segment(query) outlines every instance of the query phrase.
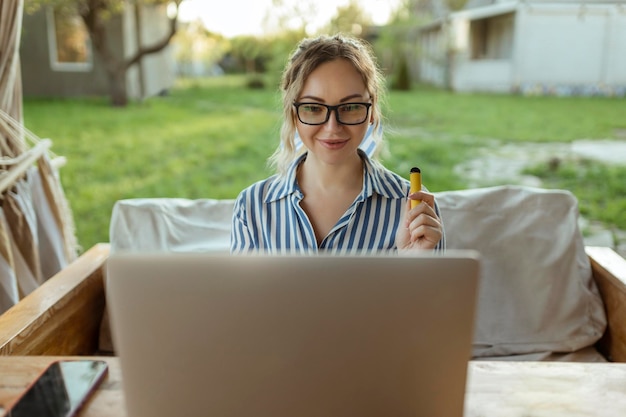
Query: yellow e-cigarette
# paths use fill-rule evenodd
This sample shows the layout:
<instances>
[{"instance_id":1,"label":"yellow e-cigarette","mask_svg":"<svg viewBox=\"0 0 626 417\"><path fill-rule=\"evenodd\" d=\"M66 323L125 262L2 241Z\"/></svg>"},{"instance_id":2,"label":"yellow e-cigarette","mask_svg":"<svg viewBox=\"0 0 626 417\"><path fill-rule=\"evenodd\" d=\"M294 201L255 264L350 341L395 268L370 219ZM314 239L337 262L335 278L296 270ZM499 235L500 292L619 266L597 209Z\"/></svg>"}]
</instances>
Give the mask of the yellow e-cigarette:
<instances>
[{"instance_id":1,"label":"yellow e-cigarette","mask_svg":"<svg viewBox=\"0 0 626 417\"><path fill-rule=\"evenodd\" d=\"M421 170L417 167L413 167L410 171L410 192L411 194L421 190L422 186L421 175ZM422 201L411 199L411 209L418 205Z\"/></svg>"}]
</instances>

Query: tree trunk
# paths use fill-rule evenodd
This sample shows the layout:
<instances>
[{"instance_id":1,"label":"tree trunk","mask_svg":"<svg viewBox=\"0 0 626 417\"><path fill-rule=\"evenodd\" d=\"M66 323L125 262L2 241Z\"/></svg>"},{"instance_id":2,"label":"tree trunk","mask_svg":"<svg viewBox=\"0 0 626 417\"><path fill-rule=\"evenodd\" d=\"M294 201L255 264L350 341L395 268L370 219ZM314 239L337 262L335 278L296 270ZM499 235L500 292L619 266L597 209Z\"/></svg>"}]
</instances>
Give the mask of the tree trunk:
<instances>
[{"instance_id":1,"label":"tree trunk","mask_svg":"<svg viewBox=\"0 0 626 417\"><path fill-rule=\"evenodd\" d=\"M126 78L126 69L120 69L116 71L112 71L108 73L109 85L109 91L111 103L114 107L125 107L128 103L128 97L125 84Z\"/></svg>"},{"instance_id":2,"label":"tree trunk","mask_svg":"<svg viewBox=\"0 0 626 417\"><path fill-rule=\"evenodd\" d=\"M108 31L103 16L110 12L107 8L109 4L100 0L89 0L88 6L81 10L80 14L86 26L91 38L94 51L99 57L104 66L109 83L109 93L112 106L123 107L128 104L128 97L125 84L127 70L135 64L139 64L144 56L161 51L167 46L177 30L177 15L170 19L170 29L166 36L158 42L148 47L139 46L138 51L131 57L126 59L117 57L113 52L109 44L108 35ZM174 0L178 4L183 0Z\"/></svg>"},{"instance_id":3,"label":"tree trunk","mask_svg":"<svg viewBox=\"0 0 626 417\"><path fill-rule=\"evenodd\" d=\"M81 16L89 33L94 51L98 56L103 65L106 72L109 85L109 95L113 106L122 107L127 105L128 101L125 86L125 77L126 69L122 66L122 62L118 59L110 48L108 36L108 31L102 16L106 11L106 5L98 0L91 0L88 7L81 11Z\"/></svg>"}]
</instances>

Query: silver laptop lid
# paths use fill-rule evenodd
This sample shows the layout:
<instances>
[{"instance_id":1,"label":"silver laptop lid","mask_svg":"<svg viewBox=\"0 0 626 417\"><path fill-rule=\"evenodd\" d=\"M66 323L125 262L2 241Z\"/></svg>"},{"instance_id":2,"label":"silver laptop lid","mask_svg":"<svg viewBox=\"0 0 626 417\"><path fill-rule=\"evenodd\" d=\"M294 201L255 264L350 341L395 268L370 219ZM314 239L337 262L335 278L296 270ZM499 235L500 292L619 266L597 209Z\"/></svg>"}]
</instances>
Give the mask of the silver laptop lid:
<instances>
[{"instance_id":1,"label":"silver laptop lid","mask_svg":"<svg viewBox=\"0 0 626 417\"><path fill-rule=\"evenodd\" d=\"M213 254L115 254L108 260L107 297L114 341L121 363L128 414L134 417L207 416L275 417L288 416L421 416L462 417L467 363L470 359L479 265L475 252L449 252L444 255L402 256L236 256Z\"/></svg>"}]
</instances>

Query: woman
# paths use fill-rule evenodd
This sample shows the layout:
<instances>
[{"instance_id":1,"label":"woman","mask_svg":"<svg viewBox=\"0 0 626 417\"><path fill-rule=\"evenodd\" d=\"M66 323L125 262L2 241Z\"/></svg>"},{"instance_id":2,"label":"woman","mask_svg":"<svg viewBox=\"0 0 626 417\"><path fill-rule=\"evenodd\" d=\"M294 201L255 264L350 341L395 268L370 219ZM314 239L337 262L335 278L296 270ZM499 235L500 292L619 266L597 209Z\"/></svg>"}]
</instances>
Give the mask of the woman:
<instances>
[{"instance_id":1,"label":"woman","mask_svg":"<svg viewBox=\"0 0 626 417\"><path fill-rule=\"evenodd\" d=\"M231 252L238 253L253 251L311 253L322 251L337 253L377 250L410 250L443 249L445 245L443 227L433 195L424 190L409 195L410 182L383 167L374 157L370 159L359 147L370 125L378 148L382 145L380 103L385 86L370 49L359 40L337 35L303 40L293 54L284 72L281 84L284 120L281 132L281 144L270 160L277 170L277 174L254 184L242 191L236 201L233 216L231 238ZM303 145L298 150L295 143L296 129ZM416 207L410 209L410 199L422 200Z\"/></svg>"}]
</instances>

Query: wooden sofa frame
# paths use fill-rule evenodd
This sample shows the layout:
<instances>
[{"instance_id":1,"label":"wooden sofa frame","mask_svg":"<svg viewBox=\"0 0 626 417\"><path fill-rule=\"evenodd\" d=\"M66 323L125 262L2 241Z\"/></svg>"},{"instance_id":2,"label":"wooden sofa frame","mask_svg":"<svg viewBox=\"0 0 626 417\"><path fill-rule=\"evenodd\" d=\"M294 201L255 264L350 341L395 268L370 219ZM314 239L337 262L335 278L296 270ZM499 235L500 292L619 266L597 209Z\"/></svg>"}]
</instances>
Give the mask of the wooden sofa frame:
<instances>
[{"instance_id":1,"label":"wooden sofa frame","mask_svg":"<svg viewBox=\"0 0 626 417\"><path fill-rule=\"evenodd\" d=\"M43 285L0 316L0 355L91 355L98 354L98 340L100 332L100 326L105 307L105 292L103 282L103 272L110 247L105 243L93 246L75 261L47 281ZM606 331L596 347L609 361L626 362L626 260L610 248L602 247L586 247L586 251L590 259L594 277L604 302L607 314L608 324Z\"/></svg>"}]
</instances>

